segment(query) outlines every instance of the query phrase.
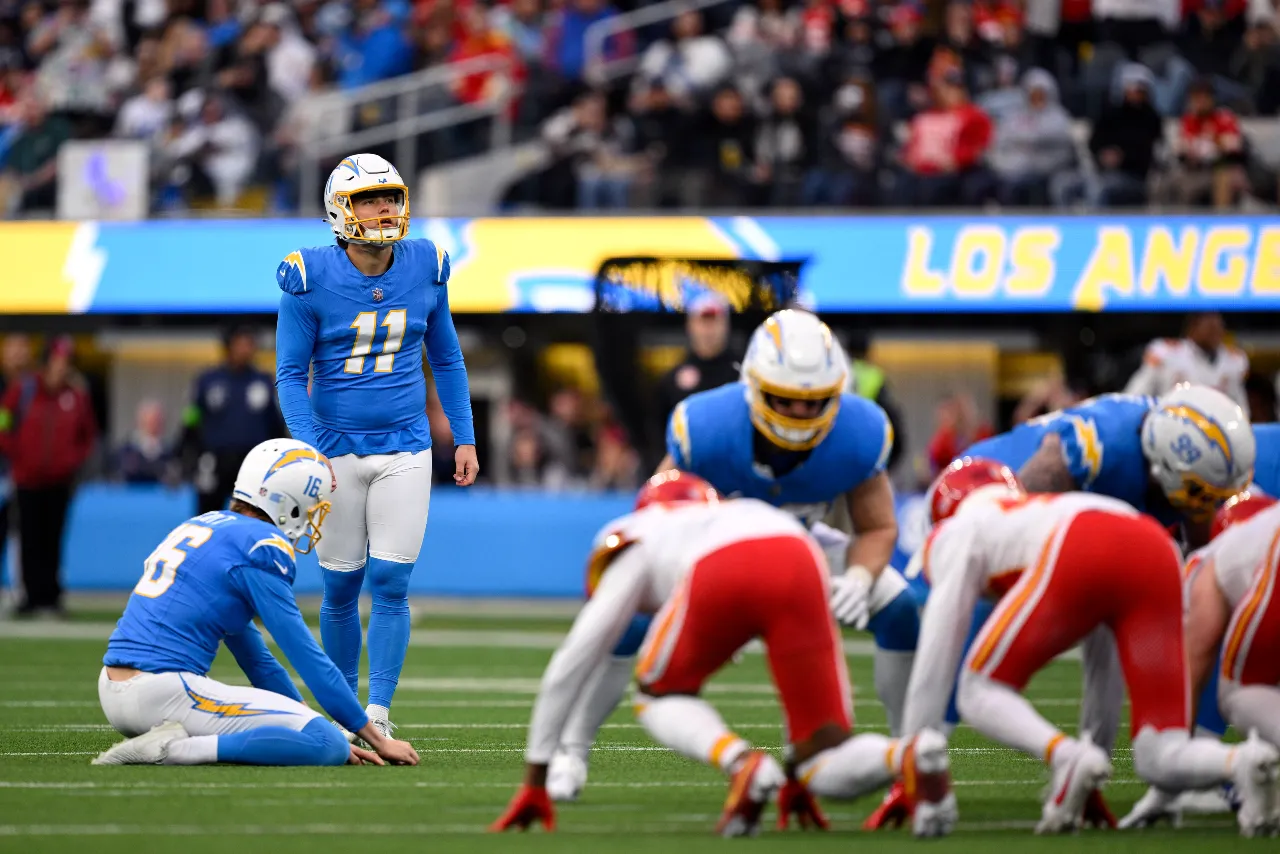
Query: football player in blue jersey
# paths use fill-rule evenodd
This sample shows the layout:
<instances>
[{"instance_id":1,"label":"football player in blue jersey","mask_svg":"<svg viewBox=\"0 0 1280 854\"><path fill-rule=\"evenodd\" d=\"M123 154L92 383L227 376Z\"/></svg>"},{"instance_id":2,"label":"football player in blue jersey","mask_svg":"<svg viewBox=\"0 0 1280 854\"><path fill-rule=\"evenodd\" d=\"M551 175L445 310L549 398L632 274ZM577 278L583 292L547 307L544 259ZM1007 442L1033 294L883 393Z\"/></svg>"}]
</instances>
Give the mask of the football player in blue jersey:
<instances>
[{"instance_id":1,"label":"football player in blue jersey","mask_svg":"<svg viewBox=\"0 0 1280 854\"><path fill-rule=\"evenodd\" d=\"M743 361L741 381L693 395L675 407L668 424L668 454L658 469L678 468L706 478L721 494L760 499L797 515L822 545L832 569L832 610L841 623L872 630L877 640L876 689L888 712L891 731L899 724L919 622L917 606L901 574L887 565L898 538L892 489L884 470L893 444L892 428L883 410L874 402L845 392L849 360L828 327L812 313L785 309L772 315L753 334ZM547 791L556 800L574 800L587 780L587 755L600 725L617 704L628 682L631 658L646 626L634 626L609 660L593 675L564 731L561 748L550 764ZM854 534L853 539L821 522L837 499L846 499Z\"/></svg>"},{"instance_id":2,"label":"football player in blue jersey","mask_svg":"<svg viewBox=\"0 0 1280 854\"><path fill-rule=\"evenodd\" d=\"M324 457L304 442L274 438L255 447L240 465L229 510L202 514L175 528L144 562L144 572L110 638L98 682L100 703L110 725L129 738L94 759L97 765L166 764L338 765L363 762L416 764L419 758L409 743L386 738L371 722L337 669L315 641L294 600L295 552L308 552L320 538L320 527L329 508L331 474ZM339 729L306 705L287 671L274 659L252 619L258 616L323 709L346 729L358 733L376 753L350 746ZM254 687L229 686L206 677L221 642L226 644Z\"/></svg>"},{"instance_id":3,"label":"football player in blue jersey","mask_svg":"<svg viewBox=\"0 0 1280 854\"><path fill-rule=\"evenodd\" d=\"M277 330L277 384L281 408L292 436L312 444L329 458L337 489L327 535L316 548L325 581L320 627L323 646L355 692L363 637L357 600L367 577L372 606L368 629L369 689L367 711L375 726L389 735L389 710L406 654L410 631L408 582L425 534L432 476L431 434L426 411L426 382L422 366L424 349L455 441L455 484L469 486L478 472L467 374L448 303L450 263L447 253L427 239L407 239L410 223L408 190L392 164L374 154L356 154L341 161L325 185L325 207L337 245L292 251L279 266L277 277L282 291Z\"/></svg>"},{"instance_id":4,"label":"football player in blue jersey","mask_svg":"<svg viewBox=\"0 0 1280 854\"><path fill-rule=\"evenodd\" d=\"M1205 531L1188 530L1190 536L1207 534L1207 525L1218 505L1250 483L1256 454L1254 432L1239 406L1226 395L1208 387L1183 384L1158 398L1120 394L1099 395L1078 405L1031 420L1009 432L974 444L964 455L996 460L1015 470L1030 492L1088 491L1117 498L1153 516L1167 526L1189 522Z\"/></svg>"}]
</instances>

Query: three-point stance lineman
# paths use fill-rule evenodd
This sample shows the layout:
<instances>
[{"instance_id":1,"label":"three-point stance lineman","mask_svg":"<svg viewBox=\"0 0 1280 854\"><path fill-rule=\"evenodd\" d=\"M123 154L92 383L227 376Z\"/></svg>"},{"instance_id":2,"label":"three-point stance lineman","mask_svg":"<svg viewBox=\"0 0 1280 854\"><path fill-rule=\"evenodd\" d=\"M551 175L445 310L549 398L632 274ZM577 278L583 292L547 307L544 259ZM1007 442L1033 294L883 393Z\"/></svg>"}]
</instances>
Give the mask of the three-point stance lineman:
<instances>
[{"instance_id":1,"label":"three-point stance lineman","mask_svg":"<svg viewBox=\"0 0 1280 854\"><path fill-rule=\"evenodd\" d=\"M276 274L282 291L277 332L277 383L282 411L292 435L315 446L330 459L337 492L327 535L317 549L325 580L320 629L324 648L356 692L362 640L358 598L367 574L373 604L368 631L369 661L368 715L384 734L390 733L389 709L406 654L410 628L408 582L425 534L431 486L431 443L422 360L424 347L455 442L456 483L465 487L474 482L478 469L466 370L448 305L449 256L427 239L410 240L408 191L394 166L374 154L356 154L341 161L325 186L325 208L338 245L294 251L281 264ZM312 392L308 401L308 368L314 368Z\"/></svg>"},{"instance_id":2,"label":"three-point stance lineman","mask_svg":"<svg viewBox=\"0 0 1280 854\"><path fill-rule=\"evenodd\" d=\"M112 727L130 737L99 756L93 764L171 764L338 765L365 761L416 764L418 757L409 743L386 738L372 725L331 661L324 655L305 624L294 599L295 552L308 552L320 538L320 528L329 506L330 474L323 456L300 441L276 438L254 447L240 466L230 510L205 513L178 526L153 552L108 645L98 685L101 706ZM257 615L324 709L343 726L360 735L378 755L349 746L337 728L305 704L287 671L273 658L252 619ZM253 684L252 688L225 685L205 677L223 641Z\"/></svg>"}]
</instances>

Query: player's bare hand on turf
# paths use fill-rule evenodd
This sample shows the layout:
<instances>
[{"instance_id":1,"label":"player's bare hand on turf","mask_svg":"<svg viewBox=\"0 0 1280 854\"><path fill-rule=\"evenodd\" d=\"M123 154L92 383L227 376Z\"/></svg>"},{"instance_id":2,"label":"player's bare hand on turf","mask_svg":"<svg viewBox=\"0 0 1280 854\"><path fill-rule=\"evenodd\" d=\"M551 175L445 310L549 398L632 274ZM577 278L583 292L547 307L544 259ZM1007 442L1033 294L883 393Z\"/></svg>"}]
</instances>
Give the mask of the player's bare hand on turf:
<instances>
[{"instance_id":1,"label":"player's bare hand on turf","mask_svg":"<svg viewBox=\"0 0 1280 854\"><path fill-rule=\"evenodd\" d=\"M383 766L387 763L374 752L352 745L350 745L350 752L347 764L352 765L360 765L367 764Z\"/></svg>"},{"instance_id":2,"label":"player's bare hand on turf","mask_svg":"<svg viewBox=\"0 0 1280 854\"><path fill-rule=\"evenodd\" d=\"M489 828L490 832L502 832L515 827L525 831L540 821L549 832L555 829L555 817L553 808L545 787L523 784L518 790L505 811Z\"/></svg>"},{"instance_id":3,"label":"player's bare hand on turf","mask_svg":"<svg viewBox=\"0 0 1280 854\"><path fill-rule=\"evenodd\" d=\"M385 739L377 747L377 753L383 759L393 764L404 765L417 765L419 761L419 755L409 742L392 739Z\"/></svg>"},{"instance_id":4,"label":"player's bare hand on turf","mask_svg":"<svg viewBox=\"0 0 1280 854\"><path fill-rule=\"evenodd\" d=\"M456 468L454 478L457 485L466 487L474 483L479 472L478 458L475 445L458 445L455 450L455 462Z\"/></svg>"}]
</instances>

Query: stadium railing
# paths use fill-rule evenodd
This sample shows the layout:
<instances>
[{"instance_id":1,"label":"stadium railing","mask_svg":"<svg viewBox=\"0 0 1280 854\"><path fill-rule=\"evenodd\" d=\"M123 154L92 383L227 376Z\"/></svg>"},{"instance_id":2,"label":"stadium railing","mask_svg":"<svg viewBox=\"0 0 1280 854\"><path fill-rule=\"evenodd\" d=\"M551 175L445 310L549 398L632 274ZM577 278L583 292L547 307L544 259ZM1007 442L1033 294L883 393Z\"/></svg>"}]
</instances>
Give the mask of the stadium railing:
<instances>
[{"instance_id":1,"label":"stadium railing","mask_svg":"<svg viewBox=\"0 0 1280 854\"><path fill-rule=\"evenodd\" d=\"M484 119L491 119L490 149L508 148L512 138L511 104L523 89L514 78L515 59L491 55L443 65L358 88L315 95L307 108L332 119L335 124L348 128L364 108L371 107L387 118L360 129L348 130L304 142L300 154L300 198L304 200L303 215L319 215L320 183L334 160L352 152L394 144L393 161L406 180L416 181L419 163L418 140L421 135ZM448 94L462 79L487 72L504 76L497 98L479 103L461 104L439 94Z\"/></svg>"}]
</instances>

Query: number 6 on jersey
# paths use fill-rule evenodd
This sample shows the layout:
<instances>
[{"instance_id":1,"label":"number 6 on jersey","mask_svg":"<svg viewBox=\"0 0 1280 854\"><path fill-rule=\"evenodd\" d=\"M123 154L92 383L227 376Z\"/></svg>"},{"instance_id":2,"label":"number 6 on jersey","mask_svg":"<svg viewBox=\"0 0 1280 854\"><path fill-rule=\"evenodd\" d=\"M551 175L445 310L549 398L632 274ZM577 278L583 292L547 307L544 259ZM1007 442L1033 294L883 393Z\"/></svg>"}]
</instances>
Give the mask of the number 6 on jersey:
<instances>
[{"instance_id":1,"label":"number 6 on jersey","mask_svg":"<svg viewBox=\"0 0 1280 854\"><path fill-rule=\"evenodd\" d=\"M350 326L358 331L351 355L345 362L344 371L350 374L361 374L364 370L365 357L371 353L376 330L379 325L386 327L387 331L380 355L375 358L374 371L380 373L390 373L393 367L395 355L401 347L407 324L407 309L394 309L387 312L381 324L377 324L377 312L360 312Z\"/></svg>"},{"instance_id":2,"label":"number 6 on jersey","mask_svg":"<svg viewBox=\"0 0 1280 854\"><path fill-rule=\"evenodd\" d=\"M149 598L155 598L167 591L174 581L177 569L187 556L183 548L198 549L211 537L213 529L190 523L184 523L172 532L145 561L143 575L133 590L136 594Z\"/></svg>"}]
</instances>

